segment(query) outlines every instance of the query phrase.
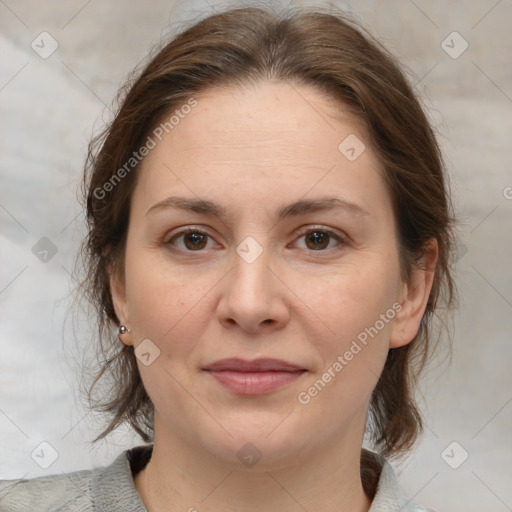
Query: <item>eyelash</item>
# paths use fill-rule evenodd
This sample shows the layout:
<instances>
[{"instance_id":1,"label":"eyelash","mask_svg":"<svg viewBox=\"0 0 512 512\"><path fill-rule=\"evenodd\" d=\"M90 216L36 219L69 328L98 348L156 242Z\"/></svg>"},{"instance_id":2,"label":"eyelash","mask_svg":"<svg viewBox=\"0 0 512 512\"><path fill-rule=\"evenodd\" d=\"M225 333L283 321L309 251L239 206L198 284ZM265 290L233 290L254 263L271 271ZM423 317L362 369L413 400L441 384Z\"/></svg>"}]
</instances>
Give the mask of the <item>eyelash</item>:
<instances>
[{"instance_id":1,"label":"eyelash","mask_svg":"<svg viewBox=\"0 0 512 512\"><path fill-rule=\"evenodd\" d=\"M348 243L346 239L335 232L329 229L318 226L313 226L298 234L298 238L301 238L310 233L317 232L323 233L327 235L338 242L338 247L347 245ZM213 237L197 228L188 227L173 234L173 236L166 241L164 241L164 245L168 246L172 246L175 240L184 235L191 233L195 233L205 235L211 239ZM304 249L309 252L314 253L320 253L329 251L336 248L332 248L330 249L321 249L317 250L309 249ZM189 253L201 253L207 249L202 249L194 251L185 249L177 249L177 250Z\"/></svg>"}]
</instances>

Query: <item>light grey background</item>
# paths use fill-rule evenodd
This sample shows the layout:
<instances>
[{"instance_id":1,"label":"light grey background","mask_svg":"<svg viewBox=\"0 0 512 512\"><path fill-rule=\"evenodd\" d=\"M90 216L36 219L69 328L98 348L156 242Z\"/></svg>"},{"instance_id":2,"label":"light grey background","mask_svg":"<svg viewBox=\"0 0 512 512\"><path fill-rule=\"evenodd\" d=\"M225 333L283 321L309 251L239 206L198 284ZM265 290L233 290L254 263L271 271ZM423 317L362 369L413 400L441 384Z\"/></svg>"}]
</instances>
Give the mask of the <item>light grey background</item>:
<instances>
[{"instance_id":1,"label":"light grey background","mask_svg":"<svg viewBox=\"0 0 512 512\"><path fill-rule=\"evenodd\" d=\"M90 442L102 425L84 410L79 401L80 360L86 351L92 321L82 320L75 333L69 312L72 264L83 232L83 216L76 198L87 141L110 115L107 107L130 70L145 56L152 45L180 28L180 22L211 11L208 2L151 2L91 1L47 2L0 0L0 94L2 129L0 140L1 167L0 210L1 236L0 313L0 478L16 478L63 472L109 463L120 451L142 441L125 429L92 447ZM512 511L512 381L510 367L512 348L512 274L511 270L512 156L512 4L510 0L461 1L363 0L352 2L351 8L408 67L440 134L451 177L454 199L461 224L458 269L460 308L455 317L454 358L450 368L441 360L434 364L423 382L427 430L415 453L396 467L407 495L442 512ZM30 455L44 440L54 447L59 456L47 470L39 467ZM58 42L58 49L45 60L30 47L44 30ZM58 252L44 264L31 250L42 237L50 238ZM452 32L457 31L470 47L457 58L452 58L443 48L456 54L465 42ZM457 470L449 466L460 462L466 451L470 456Z\"/></svg>"}]
</instances>

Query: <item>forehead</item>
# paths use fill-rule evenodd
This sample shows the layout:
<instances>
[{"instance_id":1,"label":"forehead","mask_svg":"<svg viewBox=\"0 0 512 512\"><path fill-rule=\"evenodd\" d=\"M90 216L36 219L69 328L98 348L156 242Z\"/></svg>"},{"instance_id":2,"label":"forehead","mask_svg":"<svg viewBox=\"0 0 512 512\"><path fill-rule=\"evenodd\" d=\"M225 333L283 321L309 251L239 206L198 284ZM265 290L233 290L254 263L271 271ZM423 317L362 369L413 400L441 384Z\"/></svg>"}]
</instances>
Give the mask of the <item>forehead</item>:
<instances>
[{"instance_id":1,"label":"forehead","mask_svg":"<svg viewBox=\"0 0 512 512\"><path fill-rule=\"evenodd\" d=\"M341 189L346 200L357 200L357 188L375 189L383 186L379 161L371 148L363 122L348 108L310 86L287 83L265 82L257 85L211 89L194 97L197 105L174 118L179 121L170 127L144 160L141 169L139 195L146 196L146 201L162 199L169 190L175 188L200 196L229 188L229 193L235 188L248 197L259 192L276 196L302 196L315 187L319 193ZM351 160L343 152L346 139L357 151L364 150L357 159Z\"/></svg>"},{"instance_id":2,"label":"forehead","mask_svg":"<svg viewBox=\"0 0 512 512\"><path fill-rule=\"evenodd\" d=\"M261 145L279 147L285 150L300 151L305 155L314 150L320 154L325 149L337 151L338 143L351 133L357 132L360 138L366 138L364 126L362 122L348 106L342 104L311 86L280 82L264 82L257 84L249 84L243 88L234 86L211 89L195 97L197 104L193 111L180 122L180 130L175 130L176 142L180 141L180 150L193 150L201 147L211 149L216 144L218 149L235 154L240 149L254 148L256 153L263 157L265 152L257 150Z\"/></svg>"}]
</instances>

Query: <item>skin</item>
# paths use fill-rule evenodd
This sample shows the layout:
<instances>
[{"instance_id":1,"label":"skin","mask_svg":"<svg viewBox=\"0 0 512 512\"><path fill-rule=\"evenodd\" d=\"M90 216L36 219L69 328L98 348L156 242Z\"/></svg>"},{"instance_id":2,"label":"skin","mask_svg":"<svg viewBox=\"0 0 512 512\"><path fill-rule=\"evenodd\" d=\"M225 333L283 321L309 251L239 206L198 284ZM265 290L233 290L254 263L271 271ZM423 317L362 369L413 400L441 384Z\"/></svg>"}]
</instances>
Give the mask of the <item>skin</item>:
<instances>
[{"instance_id":1,"label":"skin","mask_svg":"<svg viewBox=\"0 0 512 512\"><path fill-rule=\"evenodd\" d=\"M144 159L131 204L124 276L111 275L111 288L119 321L132 330L121 338L124 343L136 346L148 338L161 353L149 366L138 363L144 385L155 406L155 434L152 460L135 478L135 485L148 510L251 511L367 511L371 504L361 485L359 461L369 399L390 349L410 343L418 331L432 285L433 272L417 270L408 284L401 280L394 214L380 165L361 123L348 111L314 89L303 85L266 82L246 88L214 89L196 97L198 104ZM307 370L299 379L265 396L243 396L226 389L201 368L225 357L284 359ZM366 328L371 326L395 304L400 310L306 406L297 401L298 393L308 390ZM367 212L360 215L344 208L306 213L280 220L275 212L298 199L314 199L334 195L358 205ZM226 218L172 208L149 208L171 195L212 201L226 208ZM367 147L355 161L349 161L337 147L350 134L355 134ZM235 249L249 235L261 246L262 253L250 264ZM249 441L263 456L253 467L245 467L236 454ZM179 228L190 226L210 236L191 240L189 235L174 238ZM306 237L308 231L333 230L343 241L325 236L319 242ZM433 240L423 261L432 270L437 259L437 246Z\"/></svg>"}]
</instances>

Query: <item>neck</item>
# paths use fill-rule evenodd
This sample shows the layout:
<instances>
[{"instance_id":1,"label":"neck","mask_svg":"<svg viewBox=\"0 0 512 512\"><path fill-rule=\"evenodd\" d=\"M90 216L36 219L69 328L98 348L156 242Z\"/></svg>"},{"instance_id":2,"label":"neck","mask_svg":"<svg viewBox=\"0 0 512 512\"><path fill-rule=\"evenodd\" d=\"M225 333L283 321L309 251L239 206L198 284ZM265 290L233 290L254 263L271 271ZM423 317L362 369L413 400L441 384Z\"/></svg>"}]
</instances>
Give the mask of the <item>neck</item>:
<instances>
[{"instance_id":1,"label":"neck","mask_svg":"<svg viewBox=\"0 0 512 512\"><path fill-rule=\"evenodd\" d=\"M371 501L364 493L360 475L360 455L362 439L343 442L320 449L305 457L297 456L295 461L278 467L255 470L257 466L242 470L195 446L187 445L186 441L174 438L167 431L165 436L158 435L156 427L151 460L143 470L135 476L135 485L148 511L153 512L168 511L211 512L221 510L228 512L243 510L247 512L258 512L262 510L285 512L297 512L306 510L310 512L368 512Z\"/></svg>"}]
</instances>

